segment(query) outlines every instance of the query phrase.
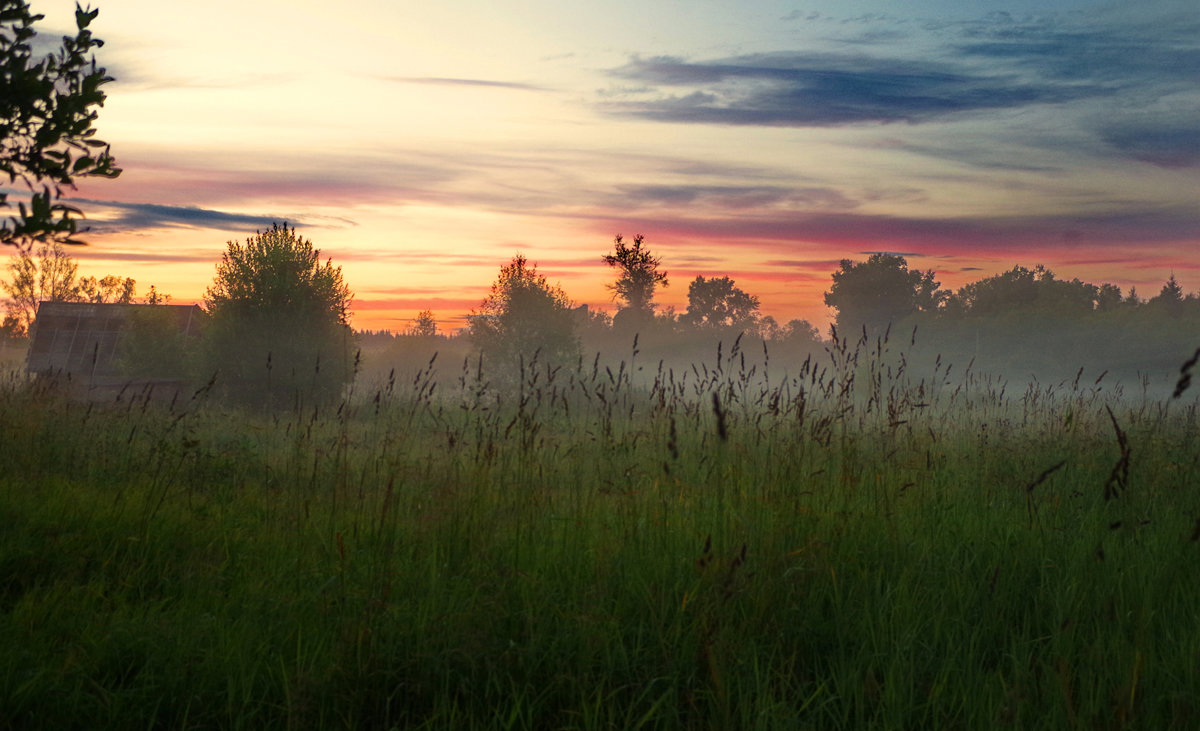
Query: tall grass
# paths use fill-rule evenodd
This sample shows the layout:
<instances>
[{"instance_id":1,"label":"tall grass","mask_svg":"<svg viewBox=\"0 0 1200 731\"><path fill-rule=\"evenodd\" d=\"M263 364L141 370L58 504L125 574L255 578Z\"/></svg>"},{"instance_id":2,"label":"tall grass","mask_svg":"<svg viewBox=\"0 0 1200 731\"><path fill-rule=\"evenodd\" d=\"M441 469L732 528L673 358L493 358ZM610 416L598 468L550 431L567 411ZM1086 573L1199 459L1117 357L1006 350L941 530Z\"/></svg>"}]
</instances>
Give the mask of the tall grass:
<instances>
[{"instance_id":1,"label":"tall grass","mask_svg":"<svg viewBox=\"0 0 1200 731\"><path fill-rule=\"evenodd\" d=\"M532 358L502 391L478 361L428 366L358 387L339 407L256 415L225 410L203 392L166 405L135 391L103 404L76 403L16 379L2 385L0 409L0 633L0 726L15 728L997 728L1195 728L1200 721L1200 576L1194 569L1200 538L1196 403L1123 398L1100 377L1018 388L945 363L919 375L882 341L834 343L827 357L783 365L730 343L686 371L641 361L637 346L615 368L596 359L553 369Z\"/></svg>"}]
</instances>

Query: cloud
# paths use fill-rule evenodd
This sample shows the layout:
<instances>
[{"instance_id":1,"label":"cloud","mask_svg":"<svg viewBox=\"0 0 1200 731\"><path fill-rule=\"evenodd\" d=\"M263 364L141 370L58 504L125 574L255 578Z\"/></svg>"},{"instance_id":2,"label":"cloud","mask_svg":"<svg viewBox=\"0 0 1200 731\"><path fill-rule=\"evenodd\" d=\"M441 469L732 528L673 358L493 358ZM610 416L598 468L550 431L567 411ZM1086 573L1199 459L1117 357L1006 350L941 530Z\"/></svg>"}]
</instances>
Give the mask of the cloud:
<instances>
[{"instance_id":1,"label":"cloud","mask_svg":"<svg viewBox=\"0 0 1200 731\"><path fill-rule=\"evenodd\" d=\"M840 260L836 259L774 259L763 262L765 265L772 266L792 268L798 268L817 269L824 271L835 269L840 265Z\"/></svg>"},{"instance_id":2,"label":"cloud","mask_svg":"<svg viewBox=\"0 0 1200 731\"><path fill-rule=\"evenodd\" d=\"M1139 107L1170 94L1195 89L1200 79L1200 15L1178 3L1148 0L1127 11L1115 6L1084 13L1020 17L996 12L979 19L918 21L875 15L843 20L795 11L784 18L852 28L857 36L822 39L833 52L817 52L815 40L807 48L718 58L634 57L608 74L630 88L600 103L600 108L613 114L664 122L705 124L822 127L869 123L923 123L966 115L1044 105L1064 105L1086 100L1104 100L1110 108Z\"/></svg>"},{"instance_id":3,"label":"cloud","mask_svg":"<svg viewBox=\"0 0 1200 731\"><path fill-rule=\"evenodd\" d=\"M423 310L427 308L437 312L447 312L462 313L478 307L482 297L472 298L428 296L406 290L403 294L396 294L392 296L376 297L356 295L353 305L355 311Z\"/></svg>"},{"instance_id":4,"label":"cloud","mask_svg":"<svg viewBox=\"0 0 1200 731\"><path fill-rule=\"evenodd\" d=\"M549 91L545 87L524 83L480 79L445 77L417 77L395 76L376 76L381 80L398 83L450 86L497 88L524 91Z\"/></svg>"},{"instance_id":5,"label":"cloud","mask_svg":"<svg viewBox=\"0 0 1200 731\"><path fill-rule=\"evenodd\" d=\"M897 58L875 58L858 55L783 52L695 62L670 57L636 58L610 73L621 78L644 82L655 87L649 98L609 102L603 108L612 113L659 121L708 124L821 127L861 123L923 122L962 113L1017 108L1037 104L1055 104L1107 93L1100 85L1023 81L1010 74L972 72L963 67L938 62ZM686 93L666 93L662 88L684 88Z\"/></svg>"},{"instance_id":6,"label":"cloud","mask_svg":"<svg viewBox=\"0 0 1200 731\"><path fill-rule=\"evenodd\" d=\"M211 249L171 248L167 249L126 251L116 250L106 243L103 247L95 246L73 248L70 252L72 256L80 259L102 261L127 262L139 264L146 263L195 264L204 263L214 263L221 257Z\"/></svg>"},{"instance_id":7,"label":"cloud","mask_svg":"<svg viewBox=\"0 0 1200 731\"><path fill-rule=\"evenodd\" d=\"M171 227L208 228L237 231L254 231L269 228L272 224L285 221L300 228L306 224L295 216L253 215L227 212L196 207L143 203L132 203L70 198L67 202L83 204L84 209L96 217L87 219L84 225L92 232L101 234Z\"/></svg>"},{"instance_id":8,"label":"cloud","mask_svg":"<svg viewBox=\"0 0 1200 731\"><path fill-rule=\"evenodd\" d=\"M842 249L848 252L904 251L916 256L1037 250L1062 254L1070 251L1087 252L1102 248L1177 247L1190 250L1200 229L1200 213L1191 208L1112 211L1098 213L1031 216L990 216L931 218L862 214L851 212L773 212L749 219L735 216L714 218L656 216L651 219L621 218L621 225L641 230L658 239L723 241L730 247L747 246L759 251L794 252L797 248L817 245ZM601 219L600 227L618 225L615 219Z\"/></svg>"},{"instance_id":9,"label":"cloud","mask_svg":"<svg viewBox=\"0 0 1200 731\"><path fill-rule=\"evenodd\" d=\"M1191 108L1175 109L1170 112L1152 113L1140 112L1117 117L1101 124L1099 131L1100 138L1121 155L1159 167L1175 169L1200 166L1200 130L1194 121L1200 113L1200 105Z\"/></svg>"},{"instance_id":10,"label":"cloud","mask_svg":"<svg viewBox=\"0 0 1200 731\"><path fill-rule=\"evenodd\" d=\"M702 205L708 210L715 208L761 208L785 205L829 209L847 209L858 205L835 188L802 188L768 185L710 185L688 184L619 185L619 191L628 204L657 203L672 205Z\"/></svg>"},{"instance_id":11,"label":"cloud","mask_svg":"<svg viewBox=\"0 0 1200 731\"><path fill-rule=\"evenodd\" d=\"M1070 81L1102 81L1111 88L1119 88L1132 81L1149 81L1157 85L1194 84L1200 76L1200 49L1193 40L1200 31L1200 22L1196 17L1168 20L1152 13L1133 22L1101 17L1092 22L1067 22L1057 18L1016 21L1006 18L962 25L962 40L953 45L953 50L965 60L981 59L991 63L1002 62L1014 69L1025 70L1032 76Z\"/></svg>"}]
</instances>

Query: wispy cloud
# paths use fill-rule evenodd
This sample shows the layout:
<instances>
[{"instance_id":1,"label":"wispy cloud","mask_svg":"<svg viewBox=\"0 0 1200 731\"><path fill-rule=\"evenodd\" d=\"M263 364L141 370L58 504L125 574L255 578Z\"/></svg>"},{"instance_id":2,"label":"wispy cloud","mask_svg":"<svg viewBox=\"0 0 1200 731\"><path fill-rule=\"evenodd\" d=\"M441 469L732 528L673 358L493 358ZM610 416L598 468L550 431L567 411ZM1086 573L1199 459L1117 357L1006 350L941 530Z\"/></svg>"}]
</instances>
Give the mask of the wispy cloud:
<instances>
[{"instance_id":1,"label":"wispy cloud","mask_svg":"<svg viewBox=\"0 0 1200 731\"><path fill-rule=\"evenodd\" d=\"M840 263L840 259L775 259L765 261L764 265L787 268L812 269L817 269L823 271L831 271L837 268Z\"/></svg>"},{"instance_id":2,"label":"wispy cloud","mask_svg":"<svg viewBox=\"0 0 1200 731\"><path fill-rule=\"evenodd\" d=\"M638 219L613 219L600 226L634 225L650 235L686 240L724 240L732 247L750 247L760 251L793 251L797 247L820 245L851 251L907 251L916 254L937 255L984 251L1016 251L1041 249L1063 251L1090 251L1098 248L1161 245L1191 247L1200 229L1200 212L1193 210L1154 210L1146 209L1085 214L1029 216L988 216L933 218L861 214L850 212L803 213L781 212L749 218L733 217L704 218L679 216Z\"/></svg>"},{"instance_id":3,"label":"wispy cloud","mask_svg":"<svg viewBox=\"0 0 1200 731\"><path fill-rule=\"evenodd\" d=\"M174 227L209 228L237 231L251 231L269 228L272 224L285 221L292 225L303 226L304 222L294 216L270 215L251 215L194 207L144 203L133 203L71 198L68 202L81 204L93 217L86 220L85 225L94 233L106 233Z\"/></svg>"},{"instance_id":4,"label":"wispy cloud","mask_svg":"<svg viewBox=\"0 0 1200 731\"><path fill-rule=\"evenodd\" d=\"M992 63L1003 63L1014 69L1028 71L1031 76L1077 82L1104 81L1106 86L1116 89L1131 81L1146 81L1158 87L1194 83L1200 73L1200 47L1194 41L1200 31L1200 18L1173 19L1169 23L1149 12L1139 23L1100 17L1090 21L1075 19L1069 21L1054 17L1022 21L994 15L984 22L961 24L962 39L953 45L953 51L966 60L982 59Z\"/></svg>"},{"instance_id":5,"label":"wispy cloud","mask_svg":"<svg viewBox=\"0 0 1200 731\"><path fill-rule=\"evenodd\" d=\"M549 91L544 87L527 83L468 78L442 77L380 76L374 77L388 82L415 84L450 86L495 88L525 91Z\"/></svg>"},{"instance_id":6,"label":"wispy cloud","mask_svg":"<svg viewBox=\"0 0 1200 731\"><path fill-rule=\"evenodd\" d=\"M603 108L613 113L660 121L739 125L822 127L871 122L922 122L963 113L1065 102L1107 92L1101 85L1024 81L1012 75L981 73L945 63L897 58L875 58L866 56L788 52L750 55L696 62L671 57L635 58L611 74L652 85L655 90L643 98L609 102ZM671 94L662 89L682 89Z\"/></svg>"},{"instance_id":7,"label":"wispy cloud","mask_svg":"<svg viewBox=\"0 0 1200 731\"><path fill-rule=\"evenodd\" d=\"M214 249L176 248L167 248L150 251L142 250L119 250L110 245L72 248L70 252L73 257L86 260L136 263L171 264L200 264L215 263L220 257L219 253L214 254Z\"/></svg>"},{"instance_id":8,"label":"wispy cloud","mask_svg":"<svg viewBox=\"0 0 1200 731\"><path fill-rule=\"evenodd\" d=\"M1193 93L1200 81L1200 17L1185 4L1168 0L1148 0L1132 10L1113 5L1091 13L1023 16L995 12L974 20L927 20L872 15L846 19L797 10L784 17L818 28L829 51L797 50L716 58L636 57L608 73L625 87L601 99L597 107L611 114L670 123L828 128L869 123L924 123L983 118L995 112L1053 105L1059 129L1074 130L1073 151L1084 156L1115 156L1163 167L1191 167L1200 164L1200 148L1194 123L1200 104ZM976 144L965 160L961 151L935 144L911 147L913 151L993 169L1037 171L1036 155L1005 159L1005 150ZM1052 142L1030 138L1023 141L1025 150L1036 150Z\"/></svg>"},{"instance_id":9,"label":"wispy cloud","mask_svg":"<svg viewBox=\"0 0 1200 731\"><path fill-rule=\"evenodd\" d=\"M658 203L670 205L690 205L703 204L708 211L714 208L744 209L783 206L822 209L852 209L858 204L840 191L832 188L804 188L770 185L725 185L665 184L630 185L620 186L619 191L624 203L634 205L649 203Z\"/></svg>"},{"instance_id":10,"label":"wispy cloud","mask_svg":"<svg viewBox=\"0 0 1200 731\"><path fill-rule=\"evenodd\" d=\"M1159 115L1133 114L1102 124L1100 130L1102 140L1123 155L1145 163L1165 168L1183 168L1200 166L1200 130L1193 121L1200 117L1200 103L1190 110L1190 121L1180 120L1181 114Z\"/></svg>"}]
</instances>

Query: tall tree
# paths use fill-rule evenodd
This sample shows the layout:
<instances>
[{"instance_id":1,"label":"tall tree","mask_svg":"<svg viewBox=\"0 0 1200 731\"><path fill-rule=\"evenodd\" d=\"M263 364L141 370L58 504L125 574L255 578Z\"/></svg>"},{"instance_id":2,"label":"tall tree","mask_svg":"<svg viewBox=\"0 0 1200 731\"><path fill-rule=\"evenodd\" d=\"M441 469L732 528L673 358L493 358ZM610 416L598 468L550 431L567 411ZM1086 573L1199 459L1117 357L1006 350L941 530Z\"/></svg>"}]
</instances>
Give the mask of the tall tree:
<instances>
[{"instance_id":1,"label":"tall tree","mask_svg":"<svg viewBox=\"0 0 1200 731\"><path fill-rule=\"evenodd\" d=\"M940 283L934 279L934 271L910 270L903 256L885 253L874 253L864 262L845 259L840 262L840 269L832 274L832 287L825 295L825 304L837 309L836 326L844 337L853 335L851 331L864 327L878 334L890 324L916 313L936 311L950 294L939 289Z\"/></svg>"},{"instance_id":2,"label":"tall tree","mask_svg":"<svg viewBox=\"0 0 1200 731\"><path fill-rule=\"evenodd\" d=\"M430 310L426 309L418 313L418 314L412 325L408 330L408 334L412 336L424 338L432 338L436 336L438 328L434 313Z\"/></svg>"},{"instance_id":3,"label":"tall tree","mask_svg":"<svg viewBox=\"0 0 1200 731\"><path fill-rule=\"evenodd\" d=\"M0 287L8 293L7 310L12 332L26 334L34 320L40 302L132 303L135 299L136 281L132 278L109 275L100 278L92 277L77 278L78 264L62 244L55 241L17 250L8 263L9 280L0 282ZM164 303L170 296L161 294L152 286L148 303Z\"/></svg>"},{"instance_id":4,"label":"tall tree","mask_svg":"<svg viewBox=\"0 0 1200 731\"><path fill-rule=\"evenodd\" d=\"M1183 289L1172 272L1170 276L1161 289L1158 295L1152 297L1145 303L1150 312L1154 312L1171 317L1177 317L1183 313L1186 296Z\"/></svg>"},{"instance_id":5,"label":"tall tree","mask_svg":"<svg viewBox=\"0 0 1200 731\"><path fill-rule=\"evenodd\" d=\"M708 278L698 276L689 284L688 295L688 308L684 316L684 321L695 326L708 328L731 327L747 327L755 323L760 300L737 287L730 277Z\"/></svg>"},{"instance_id":6,"label":"tall tree","mask_svg":"<svg viewBox=\"0 0 1200 731\"><path fill-rule=\"evenodd\" d=\"M21 249L8 263L9 279L0 284L8 295L6 304L12 332L20 337L28 333L36 315L39 303L43 301L66 302L79 301L83 299L77 279L78 265L60 243L42 243L35 250Z\"/></svg>"},{"instance_id":7,"label":"tall tree","mask_svg":"<svg viewBox=\"0 0 1200 731\"><path fill-rule=\"evenodd\" d=\"M75 239L77 209L59 202L63 187L73 187L76 177L93 176L115 178L120 174L106 142L96 139L93 125L106 98L101 86L112 80L89 54L104 44L87 29L99 12L76 6L75 19L77 30L75 37L63 37L60 49L42 58L34 58L35 24L45 16L33 14L24 0L0 0L0 173L7 174L9 184L19 181L32 193L29 205L18 203L19 214L0 222L0 243L27 247L38 240L82 243ZM9 207L5 192L0 194L0 207Z\"/></svg>"},{"instance_id":8,"label":"tall tree","mask_svg":"<svg viewBox=\"0 0 1200 731\"><path fill-rule=\"evenodd\" d=\"M343 280L341 268L320 260L320 251L285 225L274 224L271 230L260 232L242 244L231 241L217 268L216 278L205 294L204 305L211 318L208 364L219 371L218 380L225 392L236 400L255 406L287 407L313 399L320 401L336 397L353 374L351 362L352 338L349 326L350 289Z\"/></svg>"},{"instance_id":9,"label":"tall tree","mask_svg":"<svg viewBox=\"0 0 1200 731\"><path fill-rule=\"evenodd\" d=\"M508 265L502 267L489 295L469 318L470 337L487 362L491 361L504 375L512 375L520 362L531 363L536 355L541 363L560 364L578 356L580 347L577 333L578 319L570 300L559 286L550 284L523 255L517 254Z\"/></svg>"},{"instance_id":10,"label":"tall tree","mask_svg":"<svg viewBox=\"0 0 1200 731\"><path fill-rule=\"evenodd\" d=\"M659 270L661 259L652 255L646 246L642 233L635 235L632 244L626 243L619 233L614 239L614 252L606 255L602 258L609 266L619 270L618 279L607 287L613 292L614 299L623 303L623 309L628 309L637 317L644 319L653 315L653 298L655 290L658 286L668 287L667 272Z\"/></svg>"}]
</instances>

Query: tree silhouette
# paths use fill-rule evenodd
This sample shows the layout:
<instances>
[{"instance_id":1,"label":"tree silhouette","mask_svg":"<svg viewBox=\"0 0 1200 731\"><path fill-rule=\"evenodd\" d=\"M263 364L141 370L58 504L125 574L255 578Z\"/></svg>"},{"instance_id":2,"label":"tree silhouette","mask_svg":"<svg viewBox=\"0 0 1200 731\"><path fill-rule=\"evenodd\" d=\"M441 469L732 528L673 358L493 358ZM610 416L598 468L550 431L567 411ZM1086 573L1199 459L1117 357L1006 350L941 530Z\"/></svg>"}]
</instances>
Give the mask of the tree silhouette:
<instances>
[{"instance_id":1,"label":"tree silhouette","mask_svg":"<svg viewBox=\"0 0 1200 731\"><path fill-rule=\"evenodd\" d=\"M637 320L648 320L653 314L653 298L655 289L660 285L664 287L668 286L667 272L659 270L661 259L652 255L644 245L644 237L640 234L635 235L632 245L625 242L621 234L614 237L614 250L612 254L604 255L603 259L608 265L621 271L617 281L607 286L614 293L614 299L624 303L623 309L629 310Z\"/></svg>"},{"instance_id":2,"label":"tree silhouette","mask_svg":"<svg viewBox=\"0 0 1200 731\"><path fill-rule=\"evenodd\" d=\"M754 324L759 303L759 299L734 286L734 281L728 277L712 278L708 279L699 275L689 285L688 296L688 309L684 316L686 322L695 326L708 328L727 327L746 327Z\"/></svg>"},{"instance_id":3,"label":"tree silhouette","mask_svg":"<svg viewBox=\"0 0 1200 731\"><path fill-rule=\"evenodd\" d=\"M536 356L541 363L560 364L578 356L577 316L569 299L560 287L550 284L523 255L518 254L502 268L487 297L478 310L469 316L470 337L484 358L505 375L512 376L521 363L530 364Z\"/></svg>"},{"instance_id":4,"label":"tree silhouette","mask_svg":"<svg viewBox=\"0 0 1200 731\"><path fill-rule=\"evenodd\" d=\"M108 275L100 278L92 277L77 278L78 264L62 244L55 242L44 242L34 247L19 249L8 263L9 281L0 282L0 286L9 296L7 303L7 318L11 323L8 327L9 331L19 336L27 334L34 321L40 302L87 302L99 304L110 303L126 304L134 302L137 281L131 278ZM159 293L151 286L151 296L156 300L169 297Z\"/></svg>"},{"instance_id":5,"label":"tree silhouette","mask_svg":"<svg viewBox=\"0 0 1200 731\"><path fill-rule=\"evenodd\" d=\"M209 367L217 370L223 390L237 401L256 406L291 406L307 399L326 400L336 396L353 374L350 362L352 342L348 321L352 294L342 278L341 268L320 260L320 251L285 225L274 225L271 230L260 232L242 244L230 241L217 270L215 281L205 294L204 305L211 318L209 337Z\"/></svg>"},{"instance_id":6,"label":"tree silhouette","mask_svg":"<svg viewBox=\"0 0 1200 731\"><path fill-rule=\"evenodd\" d=\"M108 275L102 278L86 277L79 281L79 292L84 301L94 303L118 303L127 304L133 302L136 288L136 281L131 278Z\"/></svg>"},{"instance_id":7,"label":"tree silhouette","mask_svg":"<svg viewBox=\"0 0 1200 731\"><path fill-rule=\"evenodd\" d=\"M427 309L419 312L407 334L417 337L426 338L434 338L437 334L437 322L433 312Z\"/></svg>"},{"instance_id":8,"label":"tree silhouette","mask_svg":"<svg viewBox=\"0 0 1200 731\"><path fill-rule=\"evenodd\" d=\"M1169 278L1164 284L1158 295L1149 299L1146 304L1151 309L1171 317L1177 317L1183 310L1185 297L1183 289L1172 272Z\"/></svg>"},{"instance_id":9,"label":"tree silhouette","mask_svg":"<svg viewBox=\"0 0 1200 731\"><path fill-rule=\"evenodd\" d=\"M116 178L120 173L106 143L95 138L93 124L106 97L100 86L112 80L88 53L104 44L87 29L99 11L75 7L76 36L63 38L61 47L54 53L35 61L32 51L37 34L33 26L45 16L32 14L25 0L0 0L0 173L7 174L9 183L22 182L31 192L30 204L19 203L19 214L0 223L0 243L26 247L37 241L81 242L75 239L77 209L58 202L64 187L73 187L75 177L94 176ZM8 207L6 194L0 191L0 207Z\"/></svg>"},{"instance_id":10,"label":"tree silhouette","mask_svg":"<svg viewBox=\"0 0 1200 731\"><path fill-rule=\"evenodd\" d=\"M8 263L9 279L0 285L9 296L7 302L7 318L12 324L8 327L14 335L19 337L27 335L33 323L40 301L75 302L83 299L77 278L78 264L65 250L61 243L42 243L34 250L23 248Z\"/></svg>"},{"instance_id":11,"label":"tree silhouette","mask_svg":"<svg viewBox=\"0 0 1200 731\"><path fill-rule=\"evenodd\" d=\"M1093 311L1101 303L1110 304L1113 296L1112 285L1108 285L1102 301L1100 288L1077 279L1068 281L1057 279L1052 271L1039 264L1033 270L1018 265L1007 271L963 286L953 296L956 310L982 317L991 317L1020 312L1040 311L1061 315L1070 313L1079 314ZM1118 288L1115 295L1119 299L1120 294Z\"/></svg>"},{"instance_id":12,"label":"tree silhouette","mask_svg":"<svg viewBox=\"0 0 1200 731\"><path fill-rule=\"evenodd\" d=\"M846 337L851 331L864 327L877 333L881 332L891 324L918 312L935 312L950 294L940 289L932 271L910 270L903 256L885 253L875 253L866 262L857 262L847 259L840 261L840 269L832 274L833 285L824 298L826 304L837 309L836 326Z\"/></svg>"}]
</instances>

